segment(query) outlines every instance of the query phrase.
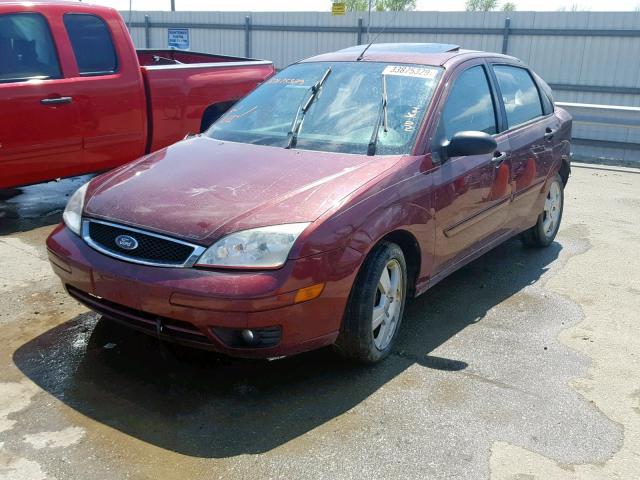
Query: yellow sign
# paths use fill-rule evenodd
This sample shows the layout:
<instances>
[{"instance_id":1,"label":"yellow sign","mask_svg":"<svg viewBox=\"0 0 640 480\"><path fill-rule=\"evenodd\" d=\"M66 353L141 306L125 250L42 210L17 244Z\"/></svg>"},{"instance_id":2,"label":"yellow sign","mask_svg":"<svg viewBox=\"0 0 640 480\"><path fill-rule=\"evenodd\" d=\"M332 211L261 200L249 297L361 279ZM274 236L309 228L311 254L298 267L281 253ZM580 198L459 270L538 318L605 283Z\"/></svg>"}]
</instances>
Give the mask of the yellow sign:
<instances>
[{"instance_id":1,"label":"yellow sign","mask_svg":"<svg viewBox=\"0 0 640 480\"><path fill-rule=\"evenodd\" d=\"M332 15L337 16L344 16L346 13L346 4L344 3L333 3L332 6Z\"/></svg>"}]
</instances>

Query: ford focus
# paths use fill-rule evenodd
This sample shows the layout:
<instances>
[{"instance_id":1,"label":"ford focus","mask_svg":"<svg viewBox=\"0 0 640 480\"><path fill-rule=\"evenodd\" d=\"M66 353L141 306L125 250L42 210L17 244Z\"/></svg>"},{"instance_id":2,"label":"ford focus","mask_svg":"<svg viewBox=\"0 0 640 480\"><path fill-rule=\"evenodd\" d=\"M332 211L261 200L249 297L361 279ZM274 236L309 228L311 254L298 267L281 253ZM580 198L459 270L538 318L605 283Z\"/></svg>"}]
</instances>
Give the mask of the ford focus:
<instances>
[{"instance_id":1,"label":"ford focus","mask_svg":"<svg viewBox=\"0 0 640 480\"><path fill-rule=\"evenodd\" d=\"M239 102L206 131L91 180L71 197L60 224L47 239L50 262L70 295L104 317L166 340L243 357L279 357L331 345L346 357L365 362L378 362L393 350L407 299L420 295L454 271L511 237L519 236L527 246L544 247L552 243L559 228L570 167L571 117L554 103L550 87L517 58L438 44L376 44L350 48L300 61L273 76Z\"/></svg>"}]
</instances>

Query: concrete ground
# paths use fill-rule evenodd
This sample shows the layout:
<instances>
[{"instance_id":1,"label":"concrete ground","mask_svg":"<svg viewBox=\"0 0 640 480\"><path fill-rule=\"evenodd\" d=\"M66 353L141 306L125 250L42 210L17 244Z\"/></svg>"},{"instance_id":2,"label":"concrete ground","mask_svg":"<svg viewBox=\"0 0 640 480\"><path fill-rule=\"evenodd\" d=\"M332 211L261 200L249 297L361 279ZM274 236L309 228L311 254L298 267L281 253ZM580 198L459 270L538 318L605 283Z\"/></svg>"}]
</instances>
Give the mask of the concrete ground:
<instances>
[{"instance_id":1,"label":"concrete ground","mask_svg":"<svg viewBox=\"0 0 640 480\"><path fill-rule=\"evenodd\" d=\"M640 479L640 171L597 168L575 168L567 189L563 224L555 244L544 250L524 249L517 240L507 242L410 303L395 352L385 363L368 367L345 364L326 350L272 362L232 360L201 352L158 344L155 340L102 321L66 296L46 261L44 239L58 220L67 196L83 179L25 188L22 192L1 192L0 215L0 479L43 479L304 478L617 479Z\"/></svg>"}]
</instances>

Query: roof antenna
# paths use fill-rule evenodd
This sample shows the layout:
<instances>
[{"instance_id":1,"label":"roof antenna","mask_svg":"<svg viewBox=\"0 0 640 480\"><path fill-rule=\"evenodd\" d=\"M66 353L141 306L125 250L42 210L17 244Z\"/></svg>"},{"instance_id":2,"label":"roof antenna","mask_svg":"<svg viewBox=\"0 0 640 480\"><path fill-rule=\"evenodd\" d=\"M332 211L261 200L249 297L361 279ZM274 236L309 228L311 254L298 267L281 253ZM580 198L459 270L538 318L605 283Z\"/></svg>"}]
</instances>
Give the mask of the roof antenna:
<instances>
[{"instance_id":1,"label":"roof antenna","mask_svg":"<svg viewBox=\"0 0 640 480\"><path fill-rule=\"evenodd\" d=\"M383 27L381 31L377 33L371 41L364 49L357 58L356 61L360 61L363 59L364 55L368 49L372 46L378 37L385 32L388 27L393 23L394 23L397 18L398 14L404 10L397 10L394 15L392 19ZM368 25L369 29L370 25Z\"/></svg>"}]
</instances>

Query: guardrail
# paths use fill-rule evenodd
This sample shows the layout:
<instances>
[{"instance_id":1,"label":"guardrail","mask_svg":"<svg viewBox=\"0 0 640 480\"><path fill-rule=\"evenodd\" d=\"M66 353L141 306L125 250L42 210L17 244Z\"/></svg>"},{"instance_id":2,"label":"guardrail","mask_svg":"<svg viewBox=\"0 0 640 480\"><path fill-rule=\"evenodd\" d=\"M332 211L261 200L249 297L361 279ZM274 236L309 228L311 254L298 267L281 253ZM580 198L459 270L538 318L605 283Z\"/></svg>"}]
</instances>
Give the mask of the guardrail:
<instances>
[{"instance_id":1,"label":"guardrail","mask_svg":"<svg viewBox=\"0 0 640 480\"><path fill-rule=\"evenodd\" d=\"M565 109L572 115L574 124L572 142L574 146L574 156L579 159L604 161L609 160L636 166L640 163L640 112L640 107L563 102L556 102L556 105ZM619 158L623 150L623 158Z\"/></svg>"}]
</instances>

